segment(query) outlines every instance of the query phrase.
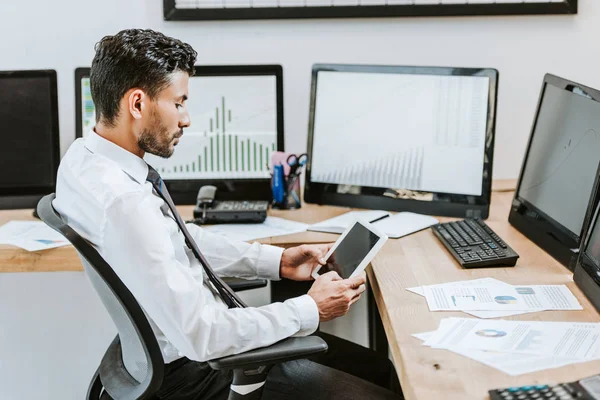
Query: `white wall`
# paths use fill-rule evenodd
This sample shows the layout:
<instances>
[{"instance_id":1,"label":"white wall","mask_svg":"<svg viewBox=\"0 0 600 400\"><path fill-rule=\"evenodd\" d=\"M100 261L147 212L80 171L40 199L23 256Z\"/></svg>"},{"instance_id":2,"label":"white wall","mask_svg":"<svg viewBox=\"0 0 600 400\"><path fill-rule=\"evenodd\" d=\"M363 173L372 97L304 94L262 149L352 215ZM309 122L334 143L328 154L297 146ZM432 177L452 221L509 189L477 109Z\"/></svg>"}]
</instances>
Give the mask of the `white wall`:
<instances>
[{"instance_id":1,"label":"white wall","mask_svg":"<svg viewBox=\"0 0 600 400\"><path fill-rule=\"evenodd\" d=\"M517 176L529 132L543 74L551 72L593 87L600 87L600 77L597 73L600 57L596 44L600 33L600 1L580 0L580 14L575 16L448 18L208 22L166 22L162 20L162 0L34 0L24 1L0 0L0 70L53 68L58 71L62 154L74 138L74 68L88 66L93 56L93 46L102 36L129 27L154 28L188 42L199 52L199 64L280 63L284 68L286 148L293 151L305 150L311 64L320 62L494 67L500 71L500 80L494 177L513 178ZM0 274L0 398L13 400L38 399L80 399L103 351L115 329L81 273L50 274ZM341 322L341 330L358 332L364 342L364 307L359 317Z\"/></svg>"},{"instance_id":2,"label":"white wall","mask_svg":"<svg viewBox=\"0 0 600 400\"><path fill-rule=\"evenodd\" d=\"M63 153L74 138L74 85L73 72L76 66L88 66L93 56L93 45L103 36L127 27L147 27L157 29L191 43L199 54L199 63L281 63L284 69L286 147L296 152L306 147L310 75L311 65L316 62L367 63L496 67L500 72L500 82L494 176L498 178L512 178L517 176L530 128L543 73L552 72L594 87L600 87L600 78L597 73L600 54L595 44L600 33L600 1L580 0L580 15L562 16L373 19L211 22L166 22L162 20L162 2L157 0L59 0L55 1L31 0L24 2L2 0L0 6L0 69L53 68L58 71L62 149Z\"/></svg>"}]
</instances>

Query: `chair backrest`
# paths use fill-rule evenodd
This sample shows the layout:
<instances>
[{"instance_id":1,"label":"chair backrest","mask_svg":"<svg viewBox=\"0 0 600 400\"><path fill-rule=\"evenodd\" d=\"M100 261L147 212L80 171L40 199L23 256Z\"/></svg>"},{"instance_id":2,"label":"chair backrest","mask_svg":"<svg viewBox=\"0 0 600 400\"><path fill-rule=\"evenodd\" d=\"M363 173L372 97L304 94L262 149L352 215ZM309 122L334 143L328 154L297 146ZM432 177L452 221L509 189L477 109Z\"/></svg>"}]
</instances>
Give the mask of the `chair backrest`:
<instances>
[{"instance_id":1,"label":"chair backrest","mask_svg":"<svg viewBox=\"0 0 600 400\"><path fill-rule=\"evenodd\" d=\"M76 249L92 284L96 290L117 328L118 335L109 347L101 362L99 369L99 376L105 391L113 398L119 400L148 399L152 398L162 383L164 372L164 360L157 341L146 315L134 297L114 271L93 246L68 225L52 206L55 195L51 194L42 198L37 206L37 212L42 221L65 237Z\"/></svg>"}]
</instances>

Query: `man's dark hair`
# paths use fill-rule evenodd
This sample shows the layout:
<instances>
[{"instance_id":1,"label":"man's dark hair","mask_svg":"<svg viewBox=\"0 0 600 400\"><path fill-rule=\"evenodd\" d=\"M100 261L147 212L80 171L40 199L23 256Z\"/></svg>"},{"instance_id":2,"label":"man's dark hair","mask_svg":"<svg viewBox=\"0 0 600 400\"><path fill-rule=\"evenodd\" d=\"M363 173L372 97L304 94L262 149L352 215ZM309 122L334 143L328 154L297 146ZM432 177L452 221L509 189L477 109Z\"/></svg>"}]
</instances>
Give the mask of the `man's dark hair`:
<instances>
[{"instance_id":1,"label":"man's dark hair","mask_svg":"<svg viewBox=\"0 0 600 400\"><path fill-rule=\"evenodd\" d=\"M197 53L190 45L181 41L152 30L128 29L120 32L113 36L106 36L94 46L96 53L92 62L90 73L90 85L92 98L96 109L96 120L113 127L119 112L120 101L127 91L133 88L143 89L152 99L169 84L170 74L179 71L187 72L191 77L194 73L194 69Z\"/></svg>"}]
</instances>

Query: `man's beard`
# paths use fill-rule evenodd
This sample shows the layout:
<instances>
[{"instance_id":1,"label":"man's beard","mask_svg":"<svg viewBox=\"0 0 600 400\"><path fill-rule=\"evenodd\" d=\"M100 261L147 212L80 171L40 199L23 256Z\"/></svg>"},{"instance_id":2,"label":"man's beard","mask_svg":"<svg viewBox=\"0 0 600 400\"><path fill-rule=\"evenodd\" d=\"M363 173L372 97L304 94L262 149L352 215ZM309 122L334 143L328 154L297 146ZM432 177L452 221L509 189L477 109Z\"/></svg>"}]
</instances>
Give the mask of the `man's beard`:
<instances>
[{"instance_id":1,"label":"man's beard","mask_svg":"<svg viewBox=\"0 0 600 400\"><path fill-rule=\"evenodd\" d=\"M168 133L166 127L160 126L155 130L145 129L142 131L138 140L138 146L145 152L164 158L168 158L174 153L174 147L170 146L173 140L182 136L183 134L183 129L181 129L177 132L173 134Z\"/></svg>"}]
</instances>

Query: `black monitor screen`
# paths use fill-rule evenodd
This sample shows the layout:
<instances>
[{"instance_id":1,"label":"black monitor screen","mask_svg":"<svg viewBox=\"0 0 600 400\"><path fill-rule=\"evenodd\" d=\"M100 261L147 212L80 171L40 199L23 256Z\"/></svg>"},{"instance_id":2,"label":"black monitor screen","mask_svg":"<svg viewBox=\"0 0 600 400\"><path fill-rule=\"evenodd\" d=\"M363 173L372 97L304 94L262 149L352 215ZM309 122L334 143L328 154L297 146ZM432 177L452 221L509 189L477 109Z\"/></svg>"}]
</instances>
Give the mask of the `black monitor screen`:
<instances>
[{"instance_id":1,"label":"black monitor screen","mask_svg":"<svg viewBox=\"0 0 600 400\"><path fill-rule=\"evenodd\" d=\"M593 99L583 91L567 90L547 84L544 92L522 175L518 196L569 231L573 237L579 237L582 229L586 212L600 159L600 102Z\"/></svg>"},{"instance_id":2,"label":"black monitor screen","mask_svg":"<svg viewBox=\"0 0 600 400\"><path fill-rule=\"evenodd\" d=\"M58 119L56 101L56 76L54 71L25 71L21 72L0 72L0 128L2 143L0 147L0 157L3 167L0 173L0 194L19 194L20 190L51 187L55 184L56 172L59 154L58 143Z\"/></svg>"}]
</instances>

